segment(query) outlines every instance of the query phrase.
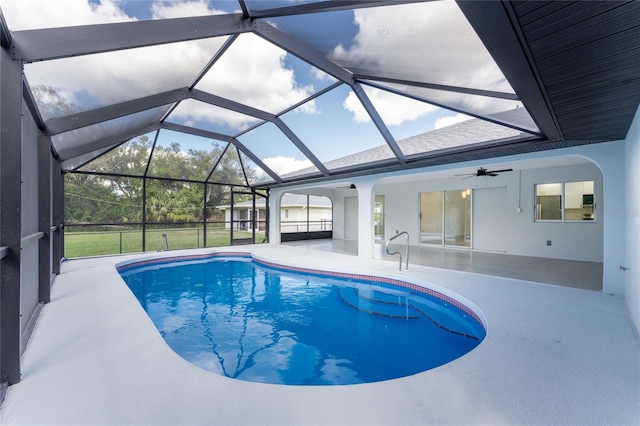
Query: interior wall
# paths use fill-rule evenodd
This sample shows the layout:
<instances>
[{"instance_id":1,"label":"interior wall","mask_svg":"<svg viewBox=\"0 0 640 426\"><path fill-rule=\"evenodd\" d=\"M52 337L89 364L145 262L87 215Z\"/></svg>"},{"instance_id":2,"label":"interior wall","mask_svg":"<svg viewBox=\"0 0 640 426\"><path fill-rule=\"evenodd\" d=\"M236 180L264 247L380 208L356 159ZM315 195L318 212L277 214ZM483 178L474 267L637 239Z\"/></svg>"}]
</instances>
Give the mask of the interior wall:
<instances>
[{"instance_id":1,"label":"interior wall","mask_svg":"<svg viewBox=\"0 0 640 426\"><path fill-rule=\"evenodd\" d=\"M640 107L627 136L625 144L626 197L626 207L624 212L626 224L626 256L625 267L630 268L625 273L625 296L636 330L640 331L640 264L638 260L640 256Z\"/></svg>"},{"instance_id":2,"label":"interior wall","mask_svg":"<svg viewBox=\"0 0 640 426\"><path fill-rule=\"evenodd\" d=\"M474 232L481 232L483 240L477 242L487 249L511 254L602 262L603 256L603 208L602 175L597 165L590 163L533 169L503 173L496 177L482 177L466 179L455 177L436 179L417 179L409 182L381 184L377 187L376 194L386 196L386 238L393 236L396 231L408 231L414 246L419 240L419 193L424 192L456 190L470 188L481 197L479 192L494 188L506 188L502 193L506 198L500 202L506 211L501 215L484 215L480 212L475 212L476 207L474 202L474 215L483 221L473 220ZM596 200L601 200L597 205L596 212L597 220L565 223L550 223L534 222L535 208L534 183L577 181L592 180L596 181ZM547 240L551 240L551 246L547 245Z\"/></svg>"}]
</instances>

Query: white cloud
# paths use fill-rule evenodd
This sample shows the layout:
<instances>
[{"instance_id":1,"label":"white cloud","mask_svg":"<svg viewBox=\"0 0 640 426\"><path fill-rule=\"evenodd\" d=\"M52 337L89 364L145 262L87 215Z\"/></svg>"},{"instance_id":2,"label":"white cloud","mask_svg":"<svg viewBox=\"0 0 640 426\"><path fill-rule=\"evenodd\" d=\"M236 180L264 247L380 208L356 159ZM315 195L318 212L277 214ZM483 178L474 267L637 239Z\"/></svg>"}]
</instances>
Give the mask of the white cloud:
<instances>
[{"instance_id":1,"label":"white cloud","mask_svg":"<svg viewBox=\"0 0 640 426\"><path fill-rule=\"evenodd\" d=\"M312 162L308 159L302 160L298 160L293 157L288 157L278 156L263 159L264 164L276 173L281 175L303 169L309 167L313 166Z\"/></svg>"},{"instance_id":2,"label":"white cloud","mask_svg":"<svg viewBox=\"0 0 640 426\"><path fill-rule=\"evenodd\" d=\"M360 28L352 46L347 51L340 45L335 51L333 56L342 61L348 61L354 64L362 64L366 67L375 69L383 63L388 70L392 65L400 74L414 74L417 78L430 80L442 84L465 84L473 78L478 69L490 66L497 77L501 75L499 70L467 21L455 2L431 2L424 4L413 4L390 7L361 9L355 11L354 23Z\"/></svg>"},{"instance_id":3,"label":"white cloud","mask_svg":"<svg viewBox=\"0 0 640 426\"><path fill-rule=\"evenodd\" d=\"M315 78L320 81L325 81L330 82L332 83L337 81L337 79L331 75L315 67L312 67L311 72L312 76Z\"/></svg>"},{"instance_id":4,"label":"white cloud","mask_svg":"<svg viewBox=\"0 0 640 426\"><path fill-rule=\"evenodd\" d=\"M203 16L226 13L223 11L209 8L208 2L205 0L188 0L184 1L161 1L154 3L151 8L153 19L163 19L178 18L194 16Z\"/></svg>"},{"instance_id":5,"label":"white cloud","mask_svg":"<svg viewBox=\"0 0 640 426\"><path fill-rule=\"evenodd\" d=\"M225 41L226 36L213 39L208 39L135 49L28 64L24 67L31 86L42 85L53 88L78 110L117 103L139 97L188 86ZM196 88L271 112L279 112L313 93L313 87L298 84L293 70L285 66L286 52L256 36L242 34ZM83 21L90 22L132 19L118 8L118 2L107 2L91 7L86 0L60 0L72 4L69 14L76 17L81 10L84 15ZM209 8L205 0L178 1L165 1L154 3L152 9L155 18L164 18L219 13ZM213 109L203 107L184 114L179 118L184 120L205 119L224 123L241 130L248 120L233 112L219 111L212 113ZM56 2L48 0L37 4L42 4L58 13L64 9ZM311 101L299 109L305 113L315 113L315 102ZM26 14L21 10L20 15L48 18L47 13L35 12ZM26 7L36 0L25 0Z\"/></svg>"},{"instance_id":6,"label":"white cloud","mask_svg":"<svg viewBox=\"0 0 640 426\"><path fill-rule=\"evenodd\" d=\"M0 5L6 17L11 30L20 30L51 27L58 27L93 24L132 21L137 19L126 14L121 7L122 0L100 0L100 2L90 2L86 0L0 0ZM160 19L210 15L225 13L224 11L210 8L206 0L159 0L151 3L150 7L153 19Z\"/></svg>"},{"instance_id":7,"label":"white cloud","mask_svg":"<svg viewBox=\"0 0 640 426\"><path fill-rule=\"evenodd\" d=\"M357 68L365 73L369 70L375 73L381 71L388 75L423 82L488 90L511 91L510 86L458 7L455 2L443 1L355 10L354 23L358 28L358 33L349 45L337 45L329 56L344 66ZM461 108L465 106L477 111L481 107L486 113L505 109L503 104L499 107L491 105L493 99L450 92L439 92L437 101Z\"/></svg>"},{"instance_id":8,"label":"white cloud","mask_svg":"<svg viewBox=\"0 0 640 426\"><path fill-rule=\"evenodd\" d=\"M21 30L54 27L75 26L80 25L119 22L137 20L121 10L117 1L103 0L99 3L89 4L87 0L0 0L0 6L11 30Z\"/></svg>"},{"instance_id":9,"label":"white cloud","mask_svg":"<svg viewBox=\"0 0 640 426\"><path fill-rule=\"evenodd\" d=\"M387 126L396 126L411 121L415 120L439 109L432 105L417 101L375 88L365 88L366 93ZM370 121L370 117L362 105L355 93L351 92L343 104L344 108L353 113L355 122L366 122Z\"/></svg>"},{"instance_id":10,"label":"white cloud","mask_svg":"<svg viewBox=\"0 0 640 426\"><path fill-rule=\"evenodd\" d=\"M285 66L285 58L287 53L283 50L259 37L251 34L245 34L240 36L196 87L202 90L273 113L277 113L309 96L313 93L313 86L302 86L297 83L294 70ZM311 102L303 106L302 110L311 113L315 111L315 103Z\"/></svg>"},{"instance_id":11,"label":"white cloud","mask_svg":"<svg viewBox=\"0 0 640 426\"><path fill-rule=\"evenodd\" d=\"M259 120L253 117L238 113L202 102L188 99L181 102L169 117L169 121L180 121L175 118L181 118L181 123L188 126L194 126L198 121L202 122L215 123L222 126L228 126L237 132L244 130L251 125L256 124Z\"/></svg>"},{"instance_id":12,"label":"white cloud","mask_svg":"<svg viewBox=\"0 0 640 426\"><path fill-rule=\"evenodd\" d=\"M434 129L439 129L445 127L464 121L471 119L472 117L462 114L458 113L457 115L453 116L442 117L437 119L434 124Z\"/></svg>"},{"instance_id":13,"label":"white cloud","mask_svg":"<svg viewBox=\"0 0 640 426\"><path fill-rule=\"evenodd\" d=\"M67 101L76 105L79 110L117 103L139 97L188 86L222 43L224 40L212 39L177 43L167 46L155 46L40 62L25 65L25 73L32 86L42 85L53 87L59 95L73 93L73 97L66 97ZM80 105L74 100L82 100L86 105Z\"/></svg>"},{"instance_id":14,"label":"white cloud","mask_svg":"<svg viewBox=\"0 0 640 426\"><path fill-rule=\"evenodd\" d=\"M44 86L52 88L71 105L76 111L121 102L139 97L188 86L223 43L225 38L218 38L177 43L163 46L154 46L26 64L25 73L32 87ZM36 11L20 10L20 16L30 16L34 27L48 26L52 22L58 22L59 16L74 20L73 24L86 23L103 23L136 19L126 15L119 7L120 1L104 1L99 4L90 4L85 0L38 1L34 0L20 0L20 8L33 8L35 4L41 6L42 10ZM17 1L1 0L3 8L6 3L14 6ZM160 9L168 14L170 9ZM59 115L51 108L53 116ZM45 120L52 117L44 115ZM171 3L174 7L179 3Z\"/></svg>"},{"instance_id":15,"label":"white cloud","mask_svg":"<svg viewBox=\"0 0 640 426\"><path fill-rule=\"evenodd\" d=\"M370 116L357 97L354 92L350 92L343 104L344 108L352 113L354 121L360 123L367 122L371 121Z\"/></svg>"}]
</instances>

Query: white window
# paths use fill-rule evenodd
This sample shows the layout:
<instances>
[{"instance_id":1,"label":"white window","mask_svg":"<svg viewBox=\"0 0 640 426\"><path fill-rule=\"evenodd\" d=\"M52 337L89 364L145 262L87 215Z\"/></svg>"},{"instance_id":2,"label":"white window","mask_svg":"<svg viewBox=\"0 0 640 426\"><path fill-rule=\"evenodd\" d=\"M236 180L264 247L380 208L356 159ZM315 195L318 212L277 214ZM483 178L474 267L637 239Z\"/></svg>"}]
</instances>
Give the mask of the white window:
<instances>
[{"instance_id":1,"label":"white window","mask_svg":"<svg viewBox=\"0 0 640 426\"><path fill-rule=\"evenodd\" d=\"M535 204L536 208L535 221L593 221L595 218L594 181L579 181L577 182L571 182L535 184Z\"/></svg>"}]
</instances>

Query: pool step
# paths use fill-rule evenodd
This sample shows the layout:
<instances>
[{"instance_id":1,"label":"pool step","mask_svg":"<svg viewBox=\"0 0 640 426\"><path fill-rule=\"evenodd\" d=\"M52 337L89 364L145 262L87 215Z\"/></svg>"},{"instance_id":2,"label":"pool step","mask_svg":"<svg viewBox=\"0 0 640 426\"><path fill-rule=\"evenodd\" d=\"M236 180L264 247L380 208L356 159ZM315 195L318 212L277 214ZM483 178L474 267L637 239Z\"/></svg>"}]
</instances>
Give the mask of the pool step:
<instances>
[{"instance_id":1,"label":"pool step","mask_svg":"<svg viewBox=\"0 0 640 426\"><path fill-rule=\"evenodd\" d=\"M398 304L398 296L377 291L361 291L357 288L344 286L339 288L339 295L345 303L356 309L372 314L391 318L412 319L417 319L418 315L412 307L405 304Z\"/></svg>"},{"instance_id":2,"label":"pool step","mask_svg":"<svg viewBox=\"0 0 640 426\"><path fill-rule=\"evenodd\" d=\"M358 294L361 299L370 300L374 302L383 304L402 305L404 306L406 302L406 297L399 294L393 294L384 292L377 290L362 290L358 290Z\"/></svg>"},{"instance_id":3,"label":"pool step","mask_svg":"<svg viewBox=\"0 0 640 426\"><path fill-rule=\"evenodd\" d=\"M417 319L422 316L444 331L476 340L481 340L478 336L482 334L482 330L479 330L479 325L473 326L475 322L453 313L445 305L433 302L426 299L419 302L415 300L409 300L408 307L405 298L396 294L387 293L376 290L366 290L345 286L339 288L339 295L345 303L356 309L375 315L393 318L410 319Z\"/></svg>"},{"instance_id":4,"label":"pool step","mask_svg":"<svg viewBox=\"0 0 640 426\"><path fill-rule=\"evenodd\" d=\"M482 334L481 326L474 320L466 317L466 313L461 315L453 312L444 304L432 302L424 298L422 301L410 301L410 306L434 324L445 331L462 336L477 340L481 340L477 336Z\"/></svg>"}]
</instances>

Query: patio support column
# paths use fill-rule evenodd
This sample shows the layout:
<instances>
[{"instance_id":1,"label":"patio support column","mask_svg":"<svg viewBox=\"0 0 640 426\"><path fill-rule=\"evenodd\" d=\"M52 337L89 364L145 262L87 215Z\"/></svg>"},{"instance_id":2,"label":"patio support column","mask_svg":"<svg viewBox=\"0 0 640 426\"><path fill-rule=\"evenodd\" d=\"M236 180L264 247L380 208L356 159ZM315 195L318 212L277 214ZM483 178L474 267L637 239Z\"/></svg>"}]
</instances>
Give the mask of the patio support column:
<instances>
[{"instance_id":1,"label":"patio support column","mask_svg":"<svg viewBox=\"0 0 640 426\"><path fill-rule=\"evenodd\" d=\"M52 224L57 228L51 235L52 241L52 272L56 275L60 273L60 266L63 255L64 239L64 231L63 227L64 217L64 184L61 161L53 157L51 167Z\"/></svg>"},{"instance_id":2,"label":"patio support column","mask_svg":"<svg viewBox=\"0 0 640 426\"><path fill-rule=\"evenodd\" d=\"M373 258L374 254L374 198L373 190L374 184L370 181L355 182L358 195L358 256L365 258Z\"/></svg>"},{"instance_id":3,"label":"patio support column","mask_svg":"<svg viewBox=\"0 0 640 426\"><path fill-rule=\"evenodd\" d=\"M51 150L49 144L49 138L41 132L38 132L37 148L38 164L38 227L41 232L44 232L44 238L39 239L39 274L38 278L39 286L39 301L46 303L50 303L50 291L52 280L52 239L51 222L52 224L51 207L51 177L52 173L51 160Z\"/></svg>"},{"instance_id":4,"label":"patio support column","mask_svg":"<svg viewBox=\"0 0 640 426\"><path fill-rule=\"evenodd\" d=\"M269 206L269 219L268 223L269 231L269 238L268 242L271 244L281 244L280 221L281 215L280 215L282 192L271 189L270 191L268 200Z\"/></svg>"},{"instance_id":5,"label":"patio support column","mask_svg":"<svg viewBox=\"0 0 640 426\"><path fill-rule=\"evenodd\" d=\"M0 204L0 246L7 248L5 257L0 260L0 380L10 385L20 382L21 370L20 366L21 346L20 298L21 288L21 188L22 130L21 118L22 104L22 62L12 60L9 50L2 48L0 52L0 196L2 200Z\"/></svg>"}]
</instances>

